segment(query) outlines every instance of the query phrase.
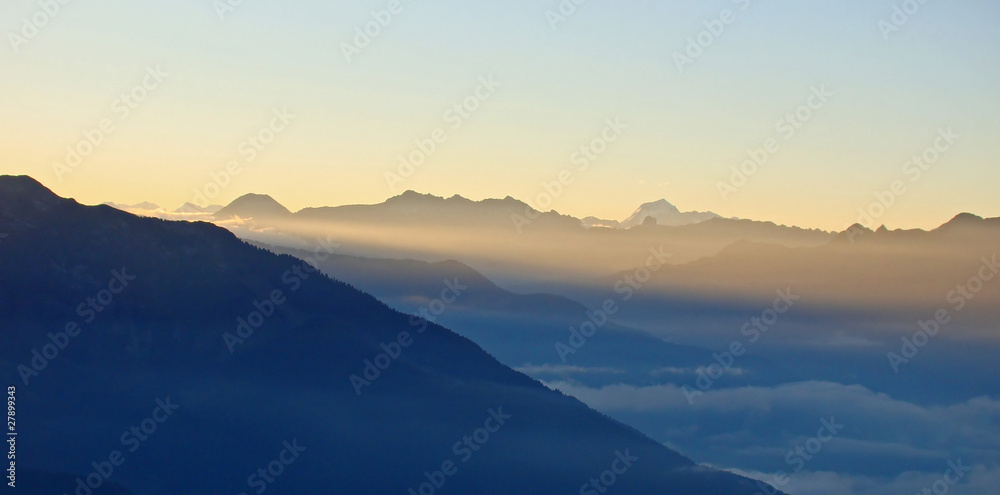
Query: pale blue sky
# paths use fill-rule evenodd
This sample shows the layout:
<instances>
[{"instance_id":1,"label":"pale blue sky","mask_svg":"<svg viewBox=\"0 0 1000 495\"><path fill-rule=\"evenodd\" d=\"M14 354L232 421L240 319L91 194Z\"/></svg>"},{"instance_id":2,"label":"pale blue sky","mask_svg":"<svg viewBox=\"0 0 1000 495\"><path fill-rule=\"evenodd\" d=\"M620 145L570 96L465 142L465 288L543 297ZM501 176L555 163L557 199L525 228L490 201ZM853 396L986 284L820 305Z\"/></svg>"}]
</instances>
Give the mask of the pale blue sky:
<instances>
[{"instance_id":1,"label":"pale blue sky","mask_svg":"<svg viewBox=\"0 0 1000 495\"><path fill-rule=\"evenodd\" d=\"M40 8L35 1L15 0L0 6L0 29L7 43L0 48L1 173L31 174L59 193L90 203L151 201L173 209L186 201L229 161L243 159L237 150L242 140L267 124L273 109L287 107L297 118L215 198L221 204L247 192L269 193L292 209L329 204L380 202L392 194L384 175L437 127L446 128L448 140L397 190L410 189L447 196L534 198L570 164L573 150L599 136L607 118L619 117L630 126L587 171L579 172L550 207L568 214L624 218L640 203L665 197L682 208L838 230L857 220L857 207L873 202L872 193L898 179L906 158L932 145L939 128L953 127L961 139L876 222L898 227L933 227L961 211L999 217L1000 99L1000 4L984 0L929 1L886 42L877 24L892 15L892 0L752 1L744 12L736 1L588 1L554 31L545 17L560 1L403 1L403 11L349 64L339 47L389 1L247 1L220 21L210 0L151 1L73 0L15 54L8 36ZM116 118L110 107L119 94L140 83L147 66L158 66L171 75L74 171L59 180L51 167L103 117ZM724 200L716 188L752 148L774 136L783 146L745 186ZM793 138L784 141L775 130L776 120L805 103L812 86L823 85L835 94ZM681 74L672 57L727 7L736 20ZM475 91L479 77L491 75L504 84L457 130L446 125L443 112Z\"/></svg>"}]
</instances>

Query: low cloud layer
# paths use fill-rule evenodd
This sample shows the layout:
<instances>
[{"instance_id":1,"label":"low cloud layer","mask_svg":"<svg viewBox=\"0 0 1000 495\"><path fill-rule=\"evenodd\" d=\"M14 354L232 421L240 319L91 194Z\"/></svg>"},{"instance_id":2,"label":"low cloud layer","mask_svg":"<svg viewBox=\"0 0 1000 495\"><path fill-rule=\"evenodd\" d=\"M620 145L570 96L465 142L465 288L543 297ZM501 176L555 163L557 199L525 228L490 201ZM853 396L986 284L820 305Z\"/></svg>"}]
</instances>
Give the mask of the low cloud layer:
<instances>
[{"instance_id":1,"label":"low cloud layer","mask_svg":"<svg viewBox=\"0 0 1000 495\"><path fill-rule=\"evenodd\" d=\"M979 486L980 478L996 481L1000 456L1000 399L983 397L948 405L920 405L896 399L860 386L814 381L791 383L773 387L750 387L710 390L695 398L692 407L681 389L673 385L638 386L622 384L591 388L564 381L546 383L551 387L577 397L592 407L633 424L656 439L676 447L698 461L759 473L792 472L795 465L788 462L789 454L815 436L824 418L844 425L843 430L805 463L804 469L792 476L798 487L792 494L841 493L825 489L824 477L836 477L844 493L881 493L885 483L918 489L906 493L919 493L920 483L942 477L950 462L959 459L976 468L962 479L961 486ZM956 485L951 493L986 493L973 491L961 492Z\"/></svg>"}]
</instances>

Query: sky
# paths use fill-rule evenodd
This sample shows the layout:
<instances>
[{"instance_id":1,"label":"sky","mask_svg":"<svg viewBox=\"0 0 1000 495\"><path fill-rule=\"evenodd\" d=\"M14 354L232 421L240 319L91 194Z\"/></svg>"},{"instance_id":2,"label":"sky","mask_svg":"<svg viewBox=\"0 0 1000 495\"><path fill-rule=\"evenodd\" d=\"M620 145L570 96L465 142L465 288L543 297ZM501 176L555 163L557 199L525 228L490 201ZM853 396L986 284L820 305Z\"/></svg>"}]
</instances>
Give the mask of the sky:
<instances>
[{"instance_id":1,"label":"sky","mask_svg":"<svg viewBox=\"0 0 1000 495\"><path fill-rule=\"evenodd\" d=\"M269 194L289 208L381 202L408 189L447 197L457 194L474 199L513 196L543 210L623 220L640 204L665 198L681 208L839 231L858 221L873 227L933 228L961 212L1000 217L1000 139L1000 41L1000 5L993 1L785 0L584 1L536 0L434 1L196 0L11 0L0 6L0 174L29 174L59 194L87 203L149 201L171 209L187 202L224 204L248 192ZM420 166L400 169L400 157L415 157ZM925 169L908 160L923 155Z\"/></svg>"}]
</instances>

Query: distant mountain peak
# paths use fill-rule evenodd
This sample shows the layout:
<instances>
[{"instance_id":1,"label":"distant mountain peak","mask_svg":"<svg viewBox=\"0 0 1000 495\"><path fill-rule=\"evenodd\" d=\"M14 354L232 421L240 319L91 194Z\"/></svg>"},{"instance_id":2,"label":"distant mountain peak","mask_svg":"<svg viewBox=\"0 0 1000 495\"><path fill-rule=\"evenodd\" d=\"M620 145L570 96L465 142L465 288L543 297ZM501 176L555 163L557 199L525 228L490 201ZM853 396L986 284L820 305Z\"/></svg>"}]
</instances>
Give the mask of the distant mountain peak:
<instances>
[{"instance_id":1,"label":"distant mountain peak","mask_svg":"<svg viewBox=\"0 0 1000 495\"><path fill-rule=\"evenodd\" d=\"M429 194L420 193L413 190L406 190L406 191L396 196L390 198L386 200L386 203L413 202L444 201L444 198Z\"/></svg>"},{"instance_id":2,"label":"distant mountain peak","mask_svg":"<svg viewBox=\"0 0 1000 495\"><path fill-rule=\"evenodd\" d=\"M713 212L682 212L674 205L665 199L655 201L642 204L630 217L619 223L620 228L626 229L640 225L646 224L647 218L652 218L658 225L679 226L699 223L721 217Z\"/></svg>"},{"instance_id":3,"label":"distant mountain peak","mask_svg":"<svg viewBox=\"0 0 1000 495\"><path fill-rule=\"evenodd\" d=\"M247 201L268 201L272 202L277 203L270 195L264 194L251 193L247 193L232 202Z\"/></svg>"},{"instance_id":4,"label":"distant mountain peak","mask_svg":"<svg viewBox=\"0 0 1000 495\"><path fill-rule=\"evenodd\" d=\"M876 232L860 223L855 223L835 236L835 242L847 242L854 243L859 238Z\"/></svg>"},{"instance_id":5,"label":"distant mountain peak","mask_svg":"<svg viewBox=\"0 0 1000 495\"><path fill-rule=\"evenodd\" d=\"M641 210L644 208L657 208L671 210L676 211L680 211L677 207L665 199L659 199L659 200L641 205L637 211Z\"/></svg>"},{"instance_id":6,"label":"distant mountain peak","mask_svg":"<svg viewBox=\"0 0 1000 495\"><path fill-rule=\"evenodd\" d=\"M230 218L234 217L262 219L267 218L278 218L290 216L292 213L269 195L251 193L241 196L226 206L215 213L215 218Z\"/></svg>"},{"instance_id":7,"label":"distant mountain peak","mask_svg":"<svg viewBox=\"0 0 1000 495\"><path fill-rule=\"evenodd\" d=\"M953 224L965 224L978 223L984 220L984 218L974 214L965 212L957 215L951 220L944 225Z\"/></svg>"},{"instance_id":8,"label":"distant mountain peak","mask_svg":"<svg viewBox=\"0 0 1000 495\"><path fill-rule=\"evenodd\" d=\"M525 208L529 208L532 210L536 210L525 202L521 200L508 195L501 200L492 200L507 205L512 205L520 209Z\"/></svg>"},{"instance_id":9,"label":"distant mountain peak","mask_svg":"<svg viewBox=\"0 0 1000 495\"><path fill-rule=\"evenodd\" d=\"M933 231L940 232L945 232L959 230L975 229L992 225L1000 225L1000 219L987 219L980 216L969 213L960 213L947 222Z\"/></svg>"}]
</instances>

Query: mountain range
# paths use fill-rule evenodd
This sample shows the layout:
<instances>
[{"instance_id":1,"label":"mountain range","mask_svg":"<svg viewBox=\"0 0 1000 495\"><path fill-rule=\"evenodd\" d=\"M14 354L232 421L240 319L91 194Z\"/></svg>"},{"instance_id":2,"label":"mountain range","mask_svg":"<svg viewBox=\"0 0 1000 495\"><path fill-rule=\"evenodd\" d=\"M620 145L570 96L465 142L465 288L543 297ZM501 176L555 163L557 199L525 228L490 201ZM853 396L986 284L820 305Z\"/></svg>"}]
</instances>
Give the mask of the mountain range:
<instances>
[{"instance_id":1,"label":"mountain range","mask_svg":"<svg viewBox=\"0 0 1000 495\"><path fill-rule=\"evenodd\" d=\"M627 229L588 228L582 220L553 211L541 212L512 197L474 201L458 196L445 198L408 191L381 204L309 208L292 213L268 195L245 195L214 214L215 222L233 222L239 218L239 225L228 225L242 237L272 244L309 245L312 239L333 235L342 244L341 253L374 258L405 258L429 261L460 259L498 283L525 290L543 290L554 281L572 281L586 280L633 268L645 258L652 247L670 254L670 264L682 263L716 254L735 241L746 239L761 242L773 242L792 247L822 245L833 237L833 233L777 225L773 223L712 217L704 221L682 225L663 225L648 221ZM674 210L665 200L639 209L655 213ZM668 218L707 218L713 214L690 213ZM586 251L567 248L571 246L586 246Z\"/></svg>"},{"instance_id":2,"label":"mountain range","mask_svg":"<svg viewBox=\"0 0 1000 495\"><path fill-rule=\"evenodd\" d=\"M592 216L579 219L580 224L587 228L600 227L619 229L628 229L642 224L651 217L656 225L679 226L694 224L721 217L713 212L682 212L664 198L656 201L643 204L627 218L621 221L600 219ZM238 198L225 207L217 205L202 206L186 203L174 211L180 213L212 213L218 221L236 217L247 219L270 220L287 217L293 213L266 194L248 194ZM446 199L409 190L387 201L389 203L414 206L420 204L426 205ZM132 205L123 205L109 202L105 204L127 211L134 210L157 210L159 206L148 202ZM527 211L539 213L525 203L507 197L499 201L515 207L514 211L520 213ZM477 203L457 195L450 198L452 205ZM495 203L499 200L486 200L481 203ZM329 208L317 208L324 211Z\"/></svg>"},{"instance_id":3,"label":"mountain range","mask_svg":"<svg viewBox=\"0 0 1000 495\"><path fill-rule=\"evenodd\" d=\"M18 459L21 469L50 473L35 483L65 483L56 491L66 493L109 480L138 494L263 493L431 493L441 490L479 494L585 492L587 486L626 493L752 494L764 486L740 476L700 466L667 447L503 365L473 343L428 320L400 313L352 286L319 274L303 260L251 246L216 225L142 218L104 206L88 207L58 196L28 177L0 177L0 231L7 233L0 262L0 331L4 381L18 384L18 431L25 444ZM439 305L463 289L443 285Z\"/></svg>"}]
</instances>

